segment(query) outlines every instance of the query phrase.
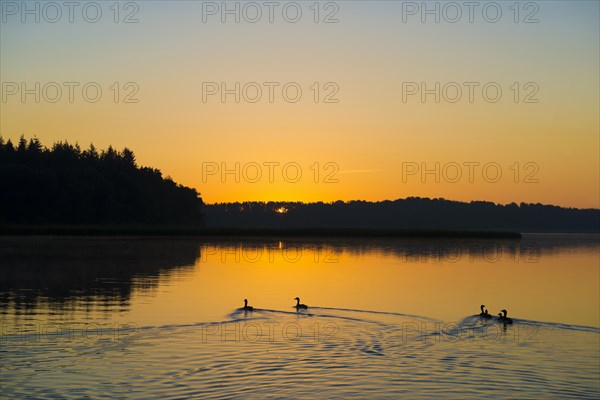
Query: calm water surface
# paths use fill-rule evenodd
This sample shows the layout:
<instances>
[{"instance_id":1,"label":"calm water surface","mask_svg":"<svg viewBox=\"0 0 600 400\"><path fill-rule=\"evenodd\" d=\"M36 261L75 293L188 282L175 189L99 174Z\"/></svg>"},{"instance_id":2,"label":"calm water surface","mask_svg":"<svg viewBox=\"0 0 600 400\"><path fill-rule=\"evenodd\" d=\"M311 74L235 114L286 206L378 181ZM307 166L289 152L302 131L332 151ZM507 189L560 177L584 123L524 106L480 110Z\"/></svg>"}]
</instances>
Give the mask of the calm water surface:
<instances>
[{"instance_id":1,"label":"calm water surface","mask_svg":"<svg viewBox=\"0 0 600 400\"><path fill-rule=\"evenodd\" d=\"M600 247L598 235L526 235L523 240L298 240L256 239L248 240L137 238L0 238L1 398L307 398L481 398L594 398L600 397ZM476 317L481 303L494 315L505 307L514 320L512 326ZM311 307L299 313L292 307L296 296ZM244 297L256 308L252 313L240 310Z\"/></svg>"}]
</instances>

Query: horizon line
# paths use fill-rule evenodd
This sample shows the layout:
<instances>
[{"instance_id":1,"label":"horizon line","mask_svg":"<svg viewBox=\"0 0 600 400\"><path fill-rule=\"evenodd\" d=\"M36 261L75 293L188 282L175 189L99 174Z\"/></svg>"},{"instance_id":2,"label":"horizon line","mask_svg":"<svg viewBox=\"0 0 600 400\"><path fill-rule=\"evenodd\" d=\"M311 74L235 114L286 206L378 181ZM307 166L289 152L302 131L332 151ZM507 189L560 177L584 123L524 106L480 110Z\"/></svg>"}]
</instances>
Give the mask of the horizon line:
<instances>
[{"instance_id":1,"label":"horizon line","mask_svg":"<svg viewBox=\"0 0 600 400\"><path fill-rule=\"evenodd\" d=\"M586 210L600 211L600 208L583 208L559 205L555 204L534 203L520 202L502 203L486 200L472 200L466 201L449 199L441 197L431 197L409 196L409 197L379 200L364 200L360 199L346 200L322 201L321 200L313 201L285 200L240 200L224 202L216 202L210 203L204 202L204 205L209 206L228 204L259 203L286 203L315 204L321 203L326 204L333 204L338 202L342 202L345 204L353 202L379 203L388 202L394 202L400 200L418 199L444 201L467 204L476 203L490 203L496 206L507 206L514 204L519 207L521 204L530 205L536 205L558 207L565 209Z\"/></svg>"}]
</instances>

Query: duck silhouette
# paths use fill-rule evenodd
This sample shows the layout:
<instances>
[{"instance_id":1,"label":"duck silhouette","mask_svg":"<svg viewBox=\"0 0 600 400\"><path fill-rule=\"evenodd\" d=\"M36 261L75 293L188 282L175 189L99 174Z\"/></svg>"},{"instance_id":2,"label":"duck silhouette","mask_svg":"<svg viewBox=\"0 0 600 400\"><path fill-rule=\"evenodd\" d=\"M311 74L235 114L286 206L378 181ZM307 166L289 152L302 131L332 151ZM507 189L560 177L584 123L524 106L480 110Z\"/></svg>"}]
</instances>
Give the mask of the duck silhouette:
<instances>
[{"instance_id":1,"label":"duck silhouette","mask_svg":"<svg viewBox=\"0 0 600 400\"><path fill-rule=\"evenodd\" d=\"M488 319L492 318L491 314L489 314L487 309L484 310L485 305L481 305L480 307L481 311L482 312L478 315L483 318Z\"/></svg>"},{"instance_id":2,"label":"duck silhouette","mask_svg":"<svg viewBox=\"0 0 600 400\"><path fill-rule=\"evenodd\" d=\"M255 309L251 306L248 306L248 300L246 299L244 299L244 308L243 306L242 310L247 311L252 311Z\"/></svg>"},{"instance_id":3,"label":"duck silhouette","mask_svg":"<svg viewBox=\"0 0 600 400\"><path fill-rule=\"evenodd\" d=\"M508 310L504 309L498 314L498 319L499 321L504 323L505 324L512 324L513 322L513 320L511 318L507 317L507 311Z\"/></svg>"},{"instance_id":4,"label":"duck silhouette","mask_svg":"<svg viewBox=\"0 0 600 400\"><path fill-rule=\"evenodd\" d=\"M308 307L307 305L303 304L300 303L300 299L301 298L297 297L293 299L297 301L297 303L294 307L298 310L303 309L307 309Z\"/></svg>"}]
</instances>

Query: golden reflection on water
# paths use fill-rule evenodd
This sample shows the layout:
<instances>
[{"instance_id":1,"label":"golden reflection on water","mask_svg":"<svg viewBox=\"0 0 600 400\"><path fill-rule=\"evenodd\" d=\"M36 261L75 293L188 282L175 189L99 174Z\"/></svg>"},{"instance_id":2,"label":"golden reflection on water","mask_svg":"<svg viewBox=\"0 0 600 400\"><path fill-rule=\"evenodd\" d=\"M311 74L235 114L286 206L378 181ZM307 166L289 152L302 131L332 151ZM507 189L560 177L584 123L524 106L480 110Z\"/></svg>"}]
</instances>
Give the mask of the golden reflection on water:
<instances>
[{"instance_id":1,"label":"golden reflection on water","mask_svg":"<svg viewBox=\"0 0 600 400\"><path fill-rule=\"evenodd\" d=\"M255 308L291 311L296 295L306 304L314 306L403 313L449 321L457 321L479 312L479 305L484 303L492 315L505 307L513 318L600 327L599 294L599 248L597 236L568 237L543 235L527 237L522 241L332 240L305 239L301 240L258 239L237 241L186 239L95 239L59 238L39 240L34 238L4 239L0 244L3 256L1 298L3 321L36 321L92 320L149 325L218 321L242 305L246 297Z\"/></svg>"},{"instance_id":2,"label":"golden reflection on water","mask_svg":"<svg viewBox=\"0 0 600 400\"><path fill-rule=\"evenodd\" d=\"M430 317L446 321L455 321L479 312L479 305L484 303L493 315L505 307L513 317L538 321L557 322L598 327L600 323L598 298L600 281L598 259L598 248L583 248L546 254L542 251L534 255L513 254L505 249L487 257L462 251L455 251L451 254L410 256L394 254L376 248L358 252L331 247L317 248L305 247L288 251L239 247L218 248L207 246L202 251L203 255L197 263L193 281L185 289L201 313L209 314L221 305L238 305L243 298L249 298L255 307L278 309L289 309L294 303L293 298L299 295L304 303L317 306L397 312ZM186 296L182 294L180 300L183 308Z\"/></svg>"}]
</instances>

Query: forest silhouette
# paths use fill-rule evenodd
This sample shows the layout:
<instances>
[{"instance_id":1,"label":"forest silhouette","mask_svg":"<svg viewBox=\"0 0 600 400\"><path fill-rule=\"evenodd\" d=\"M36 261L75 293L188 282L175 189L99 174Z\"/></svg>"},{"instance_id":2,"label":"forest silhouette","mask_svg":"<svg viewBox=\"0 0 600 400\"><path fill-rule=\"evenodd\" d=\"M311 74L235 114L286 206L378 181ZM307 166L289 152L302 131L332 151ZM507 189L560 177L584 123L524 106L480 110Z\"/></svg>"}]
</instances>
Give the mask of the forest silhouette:
<instances>
[{"instance_id":1,"label":"forest silhouette","mask_svg":"<svg viewBox=\"0 0 600 400\"><path fill-rule=\"evenodd\" d=\"M78 144L72 145L67 142L57 142L50 148L44 147L36 137L28 141L22 136L16 146L9 140L5 142L0 136L0 224L23 224L92 225L96 224L169 226L174 225L201 226L203 219L202 209L203 203L196 190L177 184L169 177L163 177L160 170L137 165L134 153L126 148L119 152L112 147L99 151L92 145L86 150L82 150Z\"/></svg>"},{"instance_id":2,"label":"forest silhouette","mask_svg":"<svg viewBox=\"0 0 600 400\"><path fill-rule=\"evenodd\" d=\"M409 197L409 198L376 202L360 201L340 201L329 203L265 202L222 203L205 206L206 225L210 227L245 229L333 229L394 230L406 230L415 233L420 230L432 231L437 230L470 231L567 232L600 232L600 210L568 208L550 205L521 203L502 205L484 201L463 202L440 199Z\"/></svg>"},{"instance_id":3,"label":"forest silhouette","mask_svg":"<svg viewBox=\"0 0 600 400\"><path fill-rule=\"evenodd\" d=\"M416 197L375 202L358 201L324 203L278 202L256 202L204 204L197 190L177 184L169 177L164 177L159 169L138 166L133 152L128 147L119 152L112 147L99 151L92 145L86 150L66 142L56 142L49 148L44 147L37 138L27 140L22 136L16 146L0 137L0 226L6 232L15 232L5 227L25 227L25 232L32 227L117 227L115 233L124 233L121 227L146 227L150 230L130 231L134 233L179 233L238 234L252 231L262 234L265 230L305 230L303 234L311 233L322 234L328 229L330 235L352 234L351 230L381 231L400 230L407 232L444 230L455 231L582 232L600 232L600 210L568 208L549 205L523 203L502 205L484 201L464 202ZM94 233L84 230L67 230L71 233Z\"/></svg>"}]
</instances>

